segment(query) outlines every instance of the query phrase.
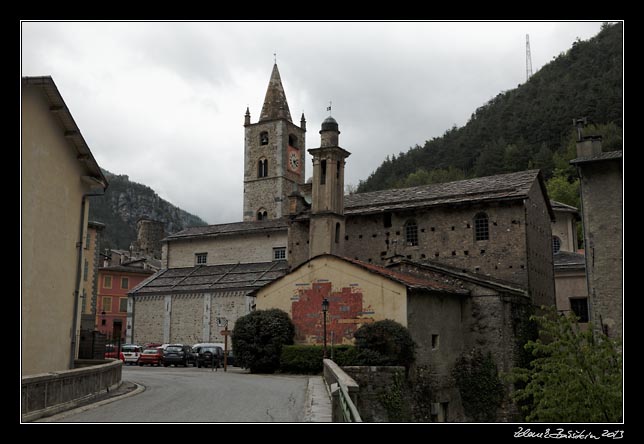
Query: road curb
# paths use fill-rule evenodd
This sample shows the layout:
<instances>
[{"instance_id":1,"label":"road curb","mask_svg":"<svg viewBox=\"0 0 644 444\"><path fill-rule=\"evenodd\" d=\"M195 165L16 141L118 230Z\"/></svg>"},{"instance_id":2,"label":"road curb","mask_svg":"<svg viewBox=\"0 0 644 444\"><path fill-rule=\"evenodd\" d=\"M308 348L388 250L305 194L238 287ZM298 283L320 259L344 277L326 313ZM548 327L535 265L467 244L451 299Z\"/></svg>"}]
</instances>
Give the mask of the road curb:
<instances>
[{"instance_id":1,"label":"road curb","mask_svg":"<svg viewBox=\"0 0 644 444\"><path fill-rule=\"evenodd\" d=\"M142 393L147 388L143 385L132 381L127 381L137 386L135 389L121 395L108 398L86 405L50 416L38 419L32 422L57 422L69 416L91 410L104 405L136 395Z\"/></svg>"}]
</instances>

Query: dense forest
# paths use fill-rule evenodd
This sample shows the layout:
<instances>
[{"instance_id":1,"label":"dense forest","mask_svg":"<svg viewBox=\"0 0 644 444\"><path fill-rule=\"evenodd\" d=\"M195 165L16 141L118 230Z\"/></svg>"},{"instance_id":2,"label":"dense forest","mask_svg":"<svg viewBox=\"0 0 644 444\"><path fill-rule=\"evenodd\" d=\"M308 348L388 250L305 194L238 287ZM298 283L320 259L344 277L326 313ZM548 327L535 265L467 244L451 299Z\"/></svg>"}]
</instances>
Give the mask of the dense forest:
<instances>
[{"instance_id":1,"label":"dense forest","mask_svg":"<svg viewBox=\"0 0 644 444\"><path fill-rule=\"evenodd\" d=\"M570 49L556 57L532 76L527 82L512 90L502 92L474 112L465 126L448 129L445 134L385 160L366 180L360 182L357 191L363 192L428 184L537 168L541 169L548 182L548 188L552 198L573 205L577 204L575 172L568 163L575 155L575 131L572 119L586 117L590 124L584 131L585 135L602 134L604 151L622 149L623 67L623 24L603 24L600 33L588 41L576 40Z\"/></svg>"},{"instance_id":2,"label":"dense forest","mask_svg":"<svg viewBox=\"0 0 644 444\"><path fill-rule=\"evenodd\" d=\"M90 210L90 220L104 223L106 227L102 234L101 248L128 249L132 241L137 239L136 225L139 218L146 217L163 222L166 233L170 234L191 226L208 225L203 220L173 205L161 198L150 188L142 184L130 181L128 175L116 175L107 171L103 170L109 184L104 196L91 197Z\"/></svg>"}]
</instances>

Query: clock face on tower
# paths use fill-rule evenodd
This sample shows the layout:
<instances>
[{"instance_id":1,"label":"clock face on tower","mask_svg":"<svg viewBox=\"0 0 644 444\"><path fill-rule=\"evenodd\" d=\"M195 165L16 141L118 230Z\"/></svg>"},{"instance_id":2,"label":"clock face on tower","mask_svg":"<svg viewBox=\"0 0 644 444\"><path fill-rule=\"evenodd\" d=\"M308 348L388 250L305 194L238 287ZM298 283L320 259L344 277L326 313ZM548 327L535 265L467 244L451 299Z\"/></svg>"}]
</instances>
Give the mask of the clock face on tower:
<instances>
[{"instance_id":1,"label":"clock face on tower","mask_svg":"<svg viewBox=\"0 0 644 444\"><path fill-rule=\"evenodd\" d=\"M300 170L300 155L299 150L291 147L289 147L288 154L288 166L291 171L295 172L299 172Z\"/></svg>"}]
</instances>

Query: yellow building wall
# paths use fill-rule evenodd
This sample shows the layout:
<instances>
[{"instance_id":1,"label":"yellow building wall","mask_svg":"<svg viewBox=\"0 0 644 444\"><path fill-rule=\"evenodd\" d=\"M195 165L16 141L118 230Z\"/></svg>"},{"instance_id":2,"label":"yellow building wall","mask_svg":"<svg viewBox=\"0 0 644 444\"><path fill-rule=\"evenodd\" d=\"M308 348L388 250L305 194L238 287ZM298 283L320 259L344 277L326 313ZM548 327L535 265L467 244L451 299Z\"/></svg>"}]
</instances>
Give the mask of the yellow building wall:
<instances>
[{"instance_id":1,"label":"yellow building wall","mask_svg":"<svg viewBox=\"0 0 644 444\"><path fill-rule=\"evenodd\" d=\"M79 235L82 195L90 190L81 182L81 176L85 174L74 150L64 136L62 127L58 125L40 88L23 84L22 99L21 201L21 308L22 376L26 375L68 369L71 359L71 340L78 327L73 326L78 254ZM83 219L87 220L88 204ZM85 260L81 257L81 271Z\"/></svg>"},{"instance_id":2,"label":"yellow building wall","mask_svg":"<svg viewBox=\"0 0 644 444\"><path fill-rule=\"evenodd\" d=\"M278 308L288 313L296 326L296 343L323 344L323 330L322 301L325 297L329 299L329 310L327 314L327 343L348 343L353 343L353 334L362 324L387 319L391 319L407 327L407 291L404 285L368 271L356 265L332 256L323 256L314 259L282 278L259 290L256 300L256 309Z\"/></svg>"}]
</instances>

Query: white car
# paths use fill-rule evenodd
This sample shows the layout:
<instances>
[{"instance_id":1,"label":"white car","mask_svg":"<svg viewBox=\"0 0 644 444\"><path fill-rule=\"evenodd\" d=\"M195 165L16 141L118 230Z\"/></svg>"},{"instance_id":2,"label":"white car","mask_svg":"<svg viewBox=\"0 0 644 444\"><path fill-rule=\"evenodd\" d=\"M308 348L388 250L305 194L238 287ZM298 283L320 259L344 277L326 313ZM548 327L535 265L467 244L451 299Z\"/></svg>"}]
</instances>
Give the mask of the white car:
<instances>
[{"instance_id":1,"label":"white car","mask_svg":"<svg viewBox=\"0 0 644 444\"><path fill-rule=\"evenodd\" d=\"M135 344L126 344L122 346L121 350L124 356L125 360L125 364L132 364L134 365L138 363L139 357L143 350L142 347Z\"/></svg>"}]
</instances>

